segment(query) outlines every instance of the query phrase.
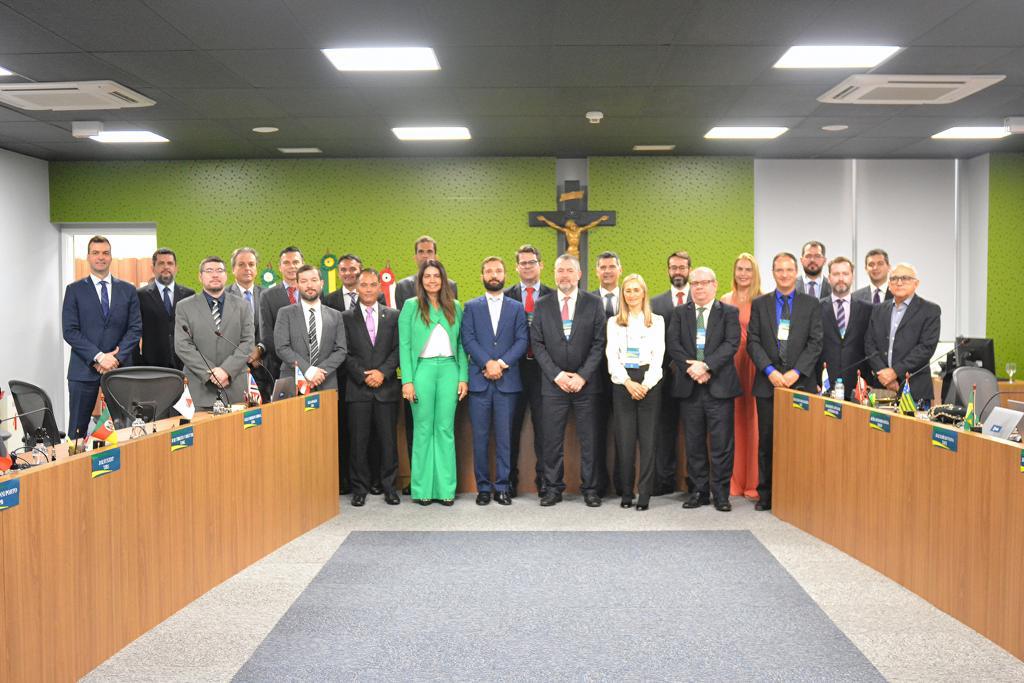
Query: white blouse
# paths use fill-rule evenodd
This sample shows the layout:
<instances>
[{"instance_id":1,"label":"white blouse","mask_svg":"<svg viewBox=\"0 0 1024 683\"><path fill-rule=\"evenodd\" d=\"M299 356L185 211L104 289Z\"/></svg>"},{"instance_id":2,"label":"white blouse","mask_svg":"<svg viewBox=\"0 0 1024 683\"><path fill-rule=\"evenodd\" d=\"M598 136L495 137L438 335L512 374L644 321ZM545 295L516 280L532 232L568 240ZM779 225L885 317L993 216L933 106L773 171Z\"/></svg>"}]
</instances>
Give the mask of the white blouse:
<instances>
[{"instance_id":1,"label":"white blouse","mask_svg":"<svg viewBox=\"0 0 1024 683\"><path fill-rule=\"evenodd\" d=\"M427 342L420 354L420 358L452 357L452 344L448 334L444 327L440 324L436 324L432 330Z\"/></svg>"},{"instance_id":2,"label":"white blouse","mask_svg":"<svg viewBox=\"0 0 1024 683\"><path fill-rule=\"evenodd\" d=\"M665 352L665 335L664 318L656 314L652 314L652 323L650 327L645 326L643 314L630 314L627 326L623 327L618 324L615 316L607 320L607 340L606 353L611 381L616 384L624 384L629 377L626 368L626 362L635 362L638 366L649 365L641 384L648 389L652 388L660 382L663 376L662 365ZM628 349L637 349L633 354Z\"/></svg>"}]
</instances>

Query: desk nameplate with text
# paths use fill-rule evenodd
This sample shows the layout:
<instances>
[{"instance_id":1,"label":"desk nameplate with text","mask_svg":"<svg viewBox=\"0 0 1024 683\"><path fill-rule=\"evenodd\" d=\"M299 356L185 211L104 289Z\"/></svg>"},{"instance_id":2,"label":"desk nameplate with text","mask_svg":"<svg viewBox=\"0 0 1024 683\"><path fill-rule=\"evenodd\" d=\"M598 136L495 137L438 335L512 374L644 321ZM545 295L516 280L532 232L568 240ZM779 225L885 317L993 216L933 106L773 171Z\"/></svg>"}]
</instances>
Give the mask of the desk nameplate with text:
<instances>
[{"instance_id":1,"label":"desk nameplate with text","mask_svg":"<svg viewBox=\"0 0 1024 683\"><path fill-rule=\"evenodd\" d=\"M180 450L190 448L194 445L194 429L191 425L171 431L170 447L171 453Z\"/></svg>"},{"instance_id":2,"label":"desk nameplate with text","mask_svg":"<svg viewBox=\"0 0 1024 683\"><path fill-rule=\"evenodd\" d=\"M824 402L824 414L829 417L839 420L842 420L842 413L843 409L842 402L833 400L825 399Z\"/></svg>"},{"instance_id":3,"label":"desk nameplate with text","mask_svg":"<svg viewBox=\"0 0 1024 683\"><path fill-rule=\"evenodd\" d=\"M94 479L119 471L121 467L120 447L101 451L91 456L91 477Z\"/></svg>"},{"instance_id":4,"label":"desk nameplate with text","mask_svg":"<svg viewBox=\"0 0 1024 683\"><path fill-rule=\"evenodd\" d=\"M246 430L261 426L262 424L262 408L256 408L254 409L248 410L243 413L243 429Z\"/></svg>"},{"instance_id":5,"label":"desk nameplate with text","mask_svg":"<svg viewBox=\"0 0 1024 683\"><path fill-rule=\"evenodd\" d=\"M891 429L891 417L889 414L877 411L870 411L868 423L870 428L886 433L890 433Z\"/></svg>"},{"instance_id":6,"label":"desk nameplate with text","mask_svg":"<svg viewBox=\"0 0 1024 683\"><path fill-rule=\"evenodd\" d=\"M931 442L934 447L950 452L956 452L958 444L958 432L954 430L938 427L933 427L932 430Z\"/></svg>"},{"instance_id":7,"label":"desk nameplate with text","mask_svg":"<svg viewBox=\"0 0 1024 683\"><path fill-rule=\"evenodd\" d=\"M320 394L314 394L305 396L304 411L308 411L315 410L320 408Z\"/></svg>"},{"instance_id":8,"label":"desk nameplate with text","mask_svg":"<svg viewBox=\"0 0 1024 683\"><path fill-rule=\"evenodd\" d=\"M805 411L809 411L810 402L808 396L800 394L793 394L792 399L792 406L793 408Z\"/></svg>"},{"instance_id":9,"label":"desk nameplate with text","mask_svg":"<svg viewBox=\"0 0 1024 683\"><path fill-rule=\"evenodd\" d=\"M21 479L14 479L10 481L0 483L0 510L4 510L15 507L20 504L21 483Z\"/></svg>"}]
</instances>

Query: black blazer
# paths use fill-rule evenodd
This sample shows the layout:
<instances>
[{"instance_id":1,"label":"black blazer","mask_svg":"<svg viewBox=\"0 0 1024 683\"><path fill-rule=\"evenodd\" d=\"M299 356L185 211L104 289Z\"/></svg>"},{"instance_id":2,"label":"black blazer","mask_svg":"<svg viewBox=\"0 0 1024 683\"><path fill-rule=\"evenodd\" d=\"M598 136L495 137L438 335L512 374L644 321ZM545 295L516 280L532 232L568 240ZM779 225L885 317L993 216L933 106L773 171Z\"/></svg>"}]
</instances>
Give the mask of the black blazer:
<instances>
[{"instance_id":1,"label":"black blazer","mask_svg":"<svg viewBox=\"0 0 1024 683\"><path fill-rule=\"evenodd\" d=\"M134 349L134 365L140 365L182 369L183 365L174 352L174 312L179 301L195 294L194 290L175 283L171 317L167 315L159 289L154 281L137 290L143 329L142 334L142 350Z\"/></svg>"},{"instance_id":2,"label":"black blazer","mask_svg":"<svg viewBox=\"0 0 1024 683\"><path fill-rule=\"evenodd\" d=\"M711 396L718 399L731 399L740 395L742 390L734 364L734 357L739 347L741 336L738 308L713 300L706 318L705 362L709 369L711 377L708 386ZM667 351L679 369L672 386L672 394L678 398L690 397L696 383L687 373L687 361L696 359L696 305L691 301L681 306L677 306L672 312L668 329Z\"/></svg>"},{"instance_id":3,"label":"black blazer","mask_svg":"<svg viewBox=\"0 0 1024 683\"><path fill-rule=\"evenodd\" d=\"M347 297L343 288L339 287L340 288L326 295L321 297L323 304L341 313L346 313L346 301ZM383 293L378 296L378 303L383 306L387 303Z\"/></svg>"},{"instance_id":4,"label":"black blazer","mask_svg":"<svg viewBox=\"0 0 1024 683\"><path fill-rule=\"evenodd\" d=\"M398 328L399 311L379 304L376 343L372 344L359 306L342 313L348 345L348 356L343 367L347 378L344 397L345 402L364 402L373 400L387 402L399 400L401 390L396 374L399 363ZM364 383L364 370L378 369L384 374L385 382L375 390Z\"/></svg>"},{"instance_id":5,"label":"black blazer","mask_svg":"<svg viewBox=\"0 0 1024 683\"><path fill-rule=\"evenodd\" d=\"M554 383L555 377L561 372L576 372L587 381L582 392L601 391L603 385L598 375L605 353L607 320L600 300L593 295L578 289L570 338L566 340L563 333L559 299L560 295L557 291L538 300L531 329L531 342L534 355L547 381L542 384L542 394L559 395L563 393Z\"/></svg>"},{"instance_id":6,"label":"black blazer","mask_svg":"<svg viewBox=\"0 0 1024 683\"><path fill-rule=\"evenodd\" d=\"M815 393L818 380L814 375L822 347L822 325L819 299L799 292L794 293L791 315L791 324L787 347L787 363L783 363L779 355L777 339L776 289L755 299L751 306L751 315L748 327L747 350L757 369L752 393L757 397L771 398L775 389L763 371L770 365L783 373L791 369L798 370L801 378L790 388Z\"/></svg>"},{"instance_id":7,"label":"black blazer","mask_svg":"<svg viewBox=\"0 0 1024 683\"><path fill-rule=\"evenodd\" d=\"M815 372L816 383L820 383L822 367L827 363L829 378L834 387L841 371L845 390L848 395L855 389L858 369L866 381L871 381L870 365L862 360L867 354L865 350L865 340L873 308L871 304L851 298L847 315L847 324L845 337L841 337L835 315L835 306L831 296L820 301L823 329L822 351Z\"/></svg>"},{"instance_id":8,"label":"black blazer","mask_svg":"<svg viewBox=\"0 0 1024 683\"><path fill-rule=\"evenodd\" d=\"M923 369L934 356L940 335L941 307L916 295L911 300L897 329L894 341L891 366L896 373L901 387L907 372L914 373L920 370L910 381L911 392L915 400L932 399L934 394L930 372ZM888 300L872 307L872 313L865 343L866 354L874 354L869 361L873 370L877 372L890 366L888 360L889 332L895 300ZM875 378L875 385L880 386Z\"/></svg>"},{"instance_id":9,"label":"black blazer","mask_svg":"<svg viewBox=\"0 0 1024 683\"><path fill-rule=\"evenodd\" d=\"M651 298L650 303L652 312L663 317L665 323L666 341L666 352L663 359L664 378L669 378L669 373L675 373L675 366L668 350L668 340L670 335L671 321L674 310L678 307L672 299L672 290L670 289ZM688 303L692 300L688 292L684 302Z\"/></svg>"},{"instance_id":10,"label":"black blazer","mask_svg":"<svg viewBox=\"0 0 1024 683\"><path fill-rule=\"evenodd\" d=\"M401 311L405 301L416 296L416 275L410 275L397 282L395 292L395 309ZM449 278L448 283L452 289L453 298L458 298L458 294L457 283Z\"/></svg>"}]
</instances>

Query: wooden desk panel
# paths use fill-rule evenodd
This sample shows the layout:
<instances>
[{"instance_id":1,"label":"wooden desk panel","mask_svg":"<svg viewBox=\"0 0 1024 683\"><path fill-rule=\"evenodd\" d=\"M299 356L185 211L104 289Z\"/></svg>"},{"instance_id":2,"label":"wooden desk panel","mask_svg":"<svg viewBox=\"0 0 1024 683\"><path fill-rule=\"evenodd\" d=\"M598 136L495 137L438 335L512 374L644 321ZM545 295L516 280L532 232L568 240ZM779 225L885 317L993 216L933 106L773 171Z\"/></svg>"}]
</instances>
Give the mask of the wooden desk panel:
<instances>
[{"instance_id":1,"label":"wooden desk panel","mask_svg":"<svg viewBox=\"0 0 1024 683\"><path fill-rule=\"evenodd\" d=\"M933 423L892 415L889 435L868 427L869 410L853 403L843 403L843 421L824 416L822 398L811 396L809 412L792 408L792 391L780 390L776 392L773 511L781 519L811 533L890 577L1019 657L1024 657L1024 586L1019 578L1024 570L1024 473L1020 472L1021 445L960 431L955 454L930 445Z\"/></svg>"},{"instance_id":2,"label":"wooden desk panel","mask_svg":"<svg viewBox=\"0 0 1024 683\"><path fill-rule=\"evenodd\" d=\"M263 556L338 513L336 392L320 393L321 409L305 412L303 397L263 407L263 426L243 431L241 413L194 422L195 446L171 453L169 431L121 444L121 471L92 480L90 454L78 455L16 474L22 484L21 505L0 513L0 583L5 595L0 618L0 638L5 650L0 669L3 680L75 680L183 606Z\"/></svg>"}]
</instances>

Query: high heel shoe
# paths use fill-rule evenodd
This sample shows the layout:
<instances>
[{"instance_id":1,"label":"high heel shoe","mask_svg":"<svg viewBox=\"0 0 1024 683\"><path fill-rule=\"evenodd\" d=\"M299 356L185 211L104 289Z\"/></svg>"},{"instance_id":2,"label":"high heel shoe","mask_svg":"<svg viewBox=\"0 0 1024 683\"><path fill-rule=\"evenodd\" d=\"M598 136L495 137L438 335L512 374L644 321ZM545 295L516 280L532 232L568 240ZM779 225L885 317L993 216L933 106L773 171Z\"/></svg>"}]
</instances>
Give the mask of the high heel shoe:
<instances>
[{"instance_id":1,"label":"high heel shoe","mask_svg":"<svg viewBox=\"0 0 1024 683\"><path fill-rule=\"evenodd\" d=\"M415 502L422 506L426 506L431 505L433 501L429 499L415 499Z\"/></svg>"}]
</instances>

